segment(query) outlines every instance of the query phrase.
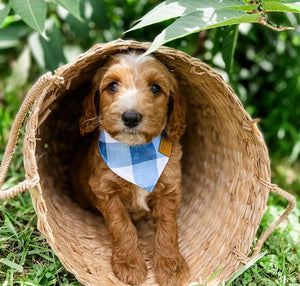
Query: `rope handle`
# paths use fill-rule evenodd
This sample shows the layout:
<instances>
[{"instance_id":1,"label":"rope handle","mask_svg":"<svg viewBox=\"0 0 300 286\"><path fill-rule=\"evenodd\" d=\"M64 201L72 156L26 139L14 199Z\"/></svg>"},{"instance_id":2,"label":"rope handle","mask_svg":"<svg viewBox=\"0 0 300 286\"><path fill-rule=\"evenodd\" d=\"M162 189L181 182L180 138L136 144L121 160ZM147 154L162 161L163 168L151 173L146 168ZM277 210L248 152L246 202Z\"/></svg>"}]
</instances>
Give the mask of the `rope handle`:
<instances>
[{"instance_id":1,"label":"rope handle","mask_svg":"<svg viewBox=\"0 0 300 286\"><path fill-rule=\"evenodd\" d=\"M56 83L57 79L62 81L62 78L55 76L53 76L51 72L48 72L39 78L39 79L29 91L24 100L20 108L12 125L8 141L3 157L0 168L0 200L11 198L23 192L27 189L35 187L39 182L39 176L37 175L33 178L27 178L22 182L13 187L9 188L8 190L2 191L2 187L8 171L15 149L17 142L18 137L21 126L30 108L38 97L41 95L48 85L52 83Z\"/></svg>"},{"instance_id":2,"label":"rope handle","mask_svg":"<svg viewBox=\"0 0 300 286\"><path fill-rule=\"evenodd\" d=\"M281 223L287 218L295 207L296 205L296 200L294 196L293 196L289 193L281 189L276 185L268 182L263 179L259 178L260 183L270 189L270 191L282 197L288 201L289 203L287 207L280 217L274 221L273 222L258 239L253 251L252 257L255 257L259 255L263 244L267 238L278 226Z\"/></svg>"}]
</instances>

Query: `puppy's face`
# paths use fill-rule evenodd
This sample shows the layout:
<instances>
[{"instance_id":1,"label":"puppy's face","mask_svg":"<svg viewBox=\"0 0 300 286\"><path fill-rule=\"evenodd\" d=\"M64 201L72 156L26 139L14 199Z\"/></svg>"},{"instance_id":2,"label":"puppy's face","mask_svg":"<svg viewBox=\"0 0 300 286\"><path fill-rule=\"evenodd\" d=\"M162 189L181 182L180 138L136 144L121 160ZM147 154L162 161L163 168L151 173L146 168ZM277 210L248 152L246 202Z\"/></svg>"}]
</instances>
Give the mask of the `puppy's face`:
<instances>
[{"instance_id":1,"label":"puppy's face","mask_svg":"<svg viewBox=\"0 0 300 286\"><path fill-rule=\"evenodd\" d=\"M94 80L100 94L100 108L101 128L108 132L115 139L126 144L133 145L148 143L162 132L166 126L168 113L168 105L170 93L174 91L176 82L174 78L163 64L152 56L141 57L136 53L128 53L116 55L106 63L104 67L99 70Z\"/></svg>"}]
</instances>

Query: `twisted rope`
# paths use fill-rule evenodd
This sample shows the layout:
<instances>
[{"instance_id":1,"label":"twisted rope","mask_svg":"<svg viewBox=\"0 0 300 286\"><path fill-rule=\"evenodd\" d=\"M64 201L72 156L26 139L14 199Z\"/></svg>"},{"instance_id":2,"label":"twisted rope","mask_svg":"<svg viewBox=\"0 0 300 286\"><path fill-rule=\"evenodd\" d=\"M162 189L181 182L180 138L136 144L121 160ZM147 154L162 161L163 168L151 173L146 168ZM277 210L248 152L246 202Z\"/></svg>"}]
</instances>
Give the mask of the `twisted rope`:
<instances>
[{"instance_id":1,"label":"twisted rope","mask_svg":"<svg viewBox=\"0 0 300 286\"><path fill-rule=\"evenodd\" d=\"M0 189L1 189L7 174L8 169L10 165L15 149L20 129L23 122L30 108L43 91L49 84L54 83L58 77L52 76L52 72L48 72L39 78L39 79L35 84L30 90L24 100L18 112L11 128L8 141L3 157L0 168ZM30 178L25 179L24 181L13 187L5 191L0 191L0 200L2 200L13 197L23 192L27 189L36 186L39 182L39 177L38 175L33 178L29 179Z\"/></svg>"},{"instance_id":2,"label":"twisted rope","mask_svg":"<svg viewBox=\"0 0 300 286\"><path fill-rule=\"evenodd\" d=\"M30 180L25 180L17 185L7 190L3 191L0 192L0 200L3 200L14 197L19 194L23 192L27 189L30 189L34 187L38 184L40 179L38 175L36 177Z\"/></svg>"},{"instance_id":3,"label":"twisted rope","mask_svg":"<svg viewBox=\"0 0 300 286\"><path fill-rule=\"evenodd\" d=\"M294 196L293 196L287 192L281 189L276 185L272 184L261 178L259 178L260 183L270 189L270 191L282 197L288 201L289 203L287 207L280 217L271 224L259 238L254 248L252 258L260 254L261 248L263 244L267 238L278 226L280 224L288 217L294 208L296 204L296 200Z\"/></svg>"}]
</instances>

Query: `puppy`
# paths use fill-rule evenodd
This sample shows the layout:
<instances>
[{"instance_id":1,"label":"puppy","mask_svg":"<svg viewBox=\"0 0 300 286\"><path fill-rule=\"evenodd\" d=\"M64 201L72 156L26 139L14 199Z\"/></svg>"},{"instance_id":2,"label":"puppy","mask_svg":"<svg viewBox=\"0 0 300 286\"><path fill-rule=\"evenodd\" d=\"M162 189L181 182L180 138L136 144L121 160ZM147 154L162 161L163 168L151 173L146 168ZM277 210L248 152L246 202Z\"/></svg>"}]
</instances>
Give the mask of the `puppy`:
<instances>
[{"instance_id":1,"label":"puppy","mask_svg":"<svg viewBox=\"0 0 300 286\"><path fill-rule=\"evenodd\" d=\"M150 214L153 220L155 229L155 251L154 262L156 279L159 284L165 286L185 285L189 276L189 268L178 247L177 216L182 191L181 180L181 163L182 149L179 141L185 131L185 101L179 92L179 88L174 75L158 60L153 56L142 56L136 52L125 52L111 56L104 65L96 73L92 82L92 90L85 98L83 104L83 112L79 122L81 136L92 132L92 140L86 155L81 160L76 173L73 177L73 186L86 198L90 205L102 213L112 241L112 257L111 261L113 271L118 278L127 284L138 285L145 281L147 273L147 268L143 257L138 245L138 238L136 228L132 222ZM168 161L153 191L150 192L120 177L109 168L99 153L98 138L100 130L105 130L113 139L127 146L136 146L149 143L155 138L162 134L162 138L172 145Z\"/></svg>"}]
</instances>

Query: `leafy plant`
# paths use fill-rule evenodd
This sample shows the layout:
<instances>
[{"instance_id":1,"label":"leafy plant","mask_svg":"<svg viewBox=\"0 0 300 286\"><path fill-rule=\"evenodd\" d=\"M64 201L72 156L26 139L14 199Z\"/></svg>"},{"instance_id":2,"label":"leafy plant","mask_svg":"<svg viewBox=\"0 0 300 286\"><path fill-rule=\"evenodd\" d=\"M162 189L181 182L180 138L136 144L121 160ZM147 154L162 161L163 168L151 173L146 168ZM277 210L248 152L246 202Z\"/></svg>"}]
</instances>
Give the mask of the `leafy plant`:
<instances>
[{"instance_id":1,"label":"leafy plant","mask_svg":"<svg viewBox=\"0 0 300 286\"><path fill-rule=\"evenodd\" d=\"M136 0L115 0L113 1L103 0L30 0L26 1L22 0L7 0L0 4L0 67L3 63L3 72L10 73L7 62L18 58L23 51L24 53L23 59L29 63L28 73L23 71L24 78L30 77L31 82L35 77L35 75L51 70L52 71L58 67L66 63L95 44L101 42L107 42L122 37L124 32L132 23L132 19L138 15L142 15L156 4L159 0L144 0L140 1ZM140 31L131 34L141 40L146 39L144 33ZM15 80L12 85L17 84L22 87L19 81ZM154 36L154 32L149 34Z\"/></svg>"},{"instance_id":2,"label":"leafy plant","mask_svg":"<svg viewBox=\"0 0 300 286\"><path fill-rule=\"evenodd\" d=\"M22 20L35 30L41 34L46 38L45 31L44 32L46 19L47 10L47 6L45 1L37 0L23 1L25 0L8 0L10 2L5 5L0 14L0 26L9 13L11 8L20 16ZM76 17L80 19L79 0L54 0L56 4L60 5L67 10Z\"/></svg>"},{"instance_id":3,"label":"leafy plant","mask_svg":"<svg viewBox=\"0 0 300 286\"><path fill-rule=\"evenodd\" d=\"M297 0L288 3L276 1L251 1L229 0L225 1L213 0L208 1L204 0L200 1L186 0L169 0L163 2L137 21L137 24L127 31L128 32L171 19L177 19L166 27L154 40L146 54L153 52L160 46L176 39L184 37L194 33L198 33L201 31L219 27L237 25L243 23L258 23L279 31L290 29L289 27L277 28L269 24L266 19L269 12L287 12L300 13L300 6ZM229 70L232 63L233 50L234 45L229 47L223 55ZM236 37L233 32L233 37L230 37L230 42L235 43Z\"/></svg>"}]
</instances>

